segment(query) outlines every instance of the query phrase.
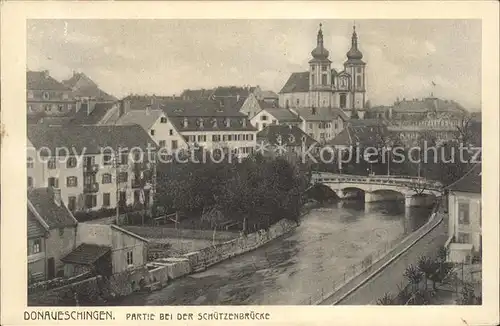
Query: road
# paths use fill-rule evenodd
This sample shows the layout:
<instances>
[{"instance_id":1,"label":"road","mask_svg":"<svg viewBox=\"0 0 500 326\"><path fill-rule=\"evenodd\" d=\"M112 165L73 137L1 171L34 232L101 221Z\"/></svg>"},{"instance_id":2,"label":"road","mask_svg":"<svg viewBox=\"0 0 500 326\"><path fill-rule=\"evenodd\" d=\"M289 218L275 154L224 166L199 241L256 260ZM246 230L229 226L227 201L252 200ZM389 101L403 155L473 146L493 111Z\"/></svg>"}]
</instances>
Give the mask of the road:
<instances>
[{"instance_id":1,"label":"road","mask_svg":"<svg viewBox=\"0 0 500 326\"><path fill-rule=\"evenodd\" d=\"M381 297L388 291L395 296L398 292L398 285L405 281L403 274L407 266L411 264L415 264L420 256L435 256L439 247L444 245L447 239L446 233L447 229L446 223L444 221L423 238L420 240L405 253L397 259L384 270L354 292L343 300L338 303L340 305L365 305L376 304L377 299Z\"/></svg>"}]
</instances>

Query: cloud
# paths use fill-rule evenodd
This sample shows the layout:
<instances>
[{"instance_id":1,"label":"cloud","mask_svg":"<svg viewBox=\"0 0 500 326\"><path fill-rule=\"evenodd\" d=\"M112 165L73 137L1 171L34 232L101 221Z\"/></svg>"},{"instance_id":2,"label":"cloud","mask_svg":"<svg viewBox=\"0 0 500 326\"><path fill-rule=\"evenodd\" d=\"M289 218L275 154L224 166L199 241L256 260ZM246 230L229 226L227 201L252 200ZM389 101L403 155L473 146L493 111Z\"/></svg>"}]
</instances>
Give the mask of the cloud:
<instances>
[{"instance_id":1,"label":"cloud","mask_svg":"<svg viewBox=\"0 0 500 326\"><path fill-rule=\"evenodd\" d=\"M33 69L49 69L56 78L67 78L72 70L80 70L90 75L105 90L117 96L123 96L130 92L165 94L180 93L184 88L211 87L226 85L259 84L262 88L279 91L291 73L308 69L311 50L315 47L319 21L315 20L74 20L66 22L58 20L30 21L28 25L28 68ZM481 92L481 21L452 20L365 20L357 23L359 46L367 63L367 77L368 95L374 104L389 104L397 97L427 96L431 90L431 80L439 84L432 89L440 96L456 100L470 107L479 107ZM351 44L352 22L345 20L323 20L324 43L330 53L333 67L341 70Z\"/></svg>"}]
</instances>

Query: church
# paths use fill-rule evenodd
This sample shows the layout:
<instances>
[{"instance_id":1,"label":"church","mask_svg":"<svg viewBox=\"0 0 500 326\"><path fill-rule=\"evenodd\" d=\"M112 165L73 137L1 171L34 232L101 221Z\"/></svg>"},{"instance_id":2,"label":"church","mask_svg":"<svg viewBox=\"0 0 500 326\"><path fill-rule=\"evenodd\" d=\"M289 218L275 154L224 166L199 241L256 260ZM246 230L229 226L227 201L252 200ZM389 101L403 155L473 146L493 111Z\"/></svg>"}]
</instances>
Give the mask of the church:
<instances>
[{"instance_id":1,"label":"church","mask_svg":"<svg viewBox=\"0 0 500 326\"><path fill-rule=\"evenodd\" d=\"M358 48L358 37L354 25L351 40L351 48L346 54L347 59L344 63L344 69L338 72L330 66L333 62L329 60L329 51L325 48L322 27L321 23L317 35L317 44L311 53L312 57L309 62L309 71L292 73L288 80L279 93L279 106L287 108L313 108L320 112L329 110L333 108L339 108L348 116L363 118L366 108L366 64L363 60L363 54Z\"/></svg>"}]
</instances>

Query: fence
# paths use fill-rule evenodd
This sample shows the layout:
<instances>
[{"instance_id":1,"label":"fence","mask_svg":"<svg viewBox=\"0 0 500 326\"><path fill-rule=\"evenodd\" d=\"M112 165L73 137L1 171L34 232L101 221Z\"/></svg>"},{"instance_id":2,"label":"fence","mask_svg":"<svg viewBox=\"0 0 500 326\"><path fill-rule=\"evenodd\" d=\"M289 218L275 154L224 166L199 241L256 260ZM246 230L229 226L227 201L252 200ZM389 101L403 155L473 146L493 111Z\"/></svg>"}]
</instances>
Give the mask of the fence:
<instances>
[{"instance_id":1,"label":"fence","mask_svg":"<svg viewBox=\"0 0 500 326\"><path fill-rule=\"evenodd\" d=\"M197 239L202 240L214 240L214 232L208 230L180 229L165 227L158 227L136 226L124 226L125 229L146 238L157 239L161 239L166 238L168 239L175 238ZM215 241L227 241L238 237L240 232L216 231L215 234Z\"/></svg>"},{"instance_id":2,"label":"fence","mask_svg":"<svg viewBox=\"0 0 500 326\"><path fill-rule=\"evenodd\" d=\"M352 265L345 270L342 276L330 279L330 287L322 288L307 299L299 303L303 305L314 305L323 301L334 294L356 277L366 272L367 273L371 272L374 268L375 264L384 258L390 259L395 256L409 244L424 235L436 226L436 222L439 223L440 219L436 220L437 215L440 207L440 201L434 207L430 216L429 221L417 230L403 239L396 239L389 242L385 242L383 248L382 246L375 252L368 255L359 263ZM399 246L400 250L396 250Z\"/></svg>"}]
</instances>

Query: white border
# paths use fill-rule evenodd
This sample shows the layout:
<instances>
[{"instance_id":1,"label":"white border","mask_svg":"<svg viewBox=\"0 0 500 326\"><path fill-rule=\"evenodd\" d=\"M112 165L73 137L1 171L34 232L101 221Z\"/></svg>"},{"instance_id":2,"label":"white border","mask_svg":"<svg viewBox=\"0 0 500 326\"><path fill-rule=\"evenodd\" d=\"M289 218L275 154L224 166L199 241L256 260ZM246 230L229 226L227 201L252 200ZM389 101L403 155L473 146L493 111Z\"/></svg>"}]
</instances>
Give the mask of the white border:
<instances>
[{"instance_id":1,"label":"white border","mask_svg":"<svg viewBox=\"0 0 500 326\"><path fill-rule=\"evenodd\" d=\"M498 76L499 66L498 3L493 1L391 2L199 2L100 2L88 3L44 2L14 2L2 3L1 38L2 107L1 118L6 133L2 140L1 163L2 199L1 246L1 325L28 324L23 319L23 312L26 308L26 217L26 182L25 162L26 116L25 93L26 49L26 18L116 18L191 18L223 18L240 19L261 18L305 19L310 18L341 19L432 19L469 18L482 19L482 54L483 72L482 76L483 150L483 245L483 307L454 306L394 307L370 306L361 307L349 306L327 307L287 306L151 307L112 307L104 309L115 312L116 320L110 323L118 325L125 323L125 312L214 312L246 312L251 311L271 313L272 319L268 321L228 322L232 325L263 323L273 325L355 325L359 324L404 325L434 324L439 325L493 325L498 323L499 253L498 174L498 155L499 85ZM189 325L226 323L229 321L193 321ZM88 325L97 323L86 321L66 321L70 324ZM185 322L163 321L170 324L186 325ZM56 322L29 322L29 324L52 324Z\"/></svg>"}]
</instances>

